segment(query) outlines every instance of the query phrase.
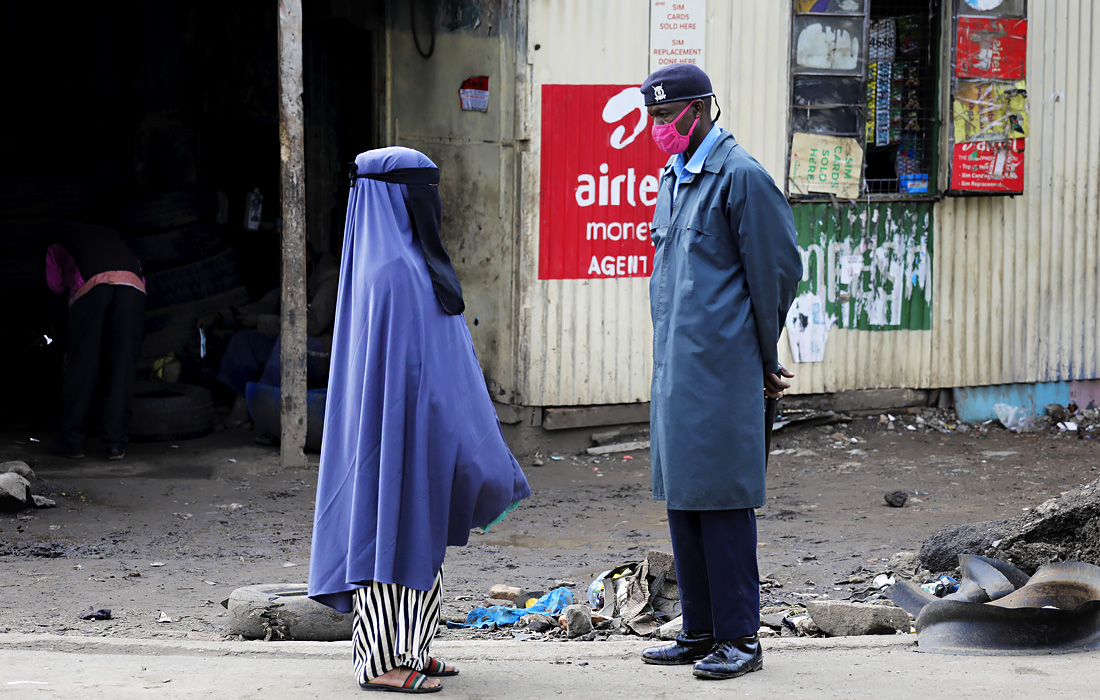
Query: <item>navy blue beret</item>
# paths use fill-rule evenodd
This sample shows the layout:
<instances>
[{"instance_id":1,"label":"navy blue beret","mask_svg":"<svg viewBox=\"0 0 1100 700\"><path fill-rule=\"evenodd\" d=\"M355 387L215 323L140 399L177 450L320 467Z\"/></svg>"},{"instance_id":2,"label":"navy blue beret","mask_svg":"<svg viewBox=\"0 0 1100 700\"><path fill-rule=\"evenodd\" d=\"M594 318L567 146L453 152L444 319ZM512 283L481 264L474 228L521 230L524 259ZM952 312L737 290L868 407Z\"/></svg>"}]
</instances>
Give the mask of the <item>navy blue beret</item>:
<instances>
[{"instance_id":1,"label":"navy blue beret","mask_svg":"<svg viewBox=\"0 0 1100 700\"><path fill-rule=\"evenodd\" d=\"M710 79L703 70L693 64L673 64L659 69L647 77L641 87L646 107L661 103L694 99L714 95Z\"/></svg>"}]
</instances>

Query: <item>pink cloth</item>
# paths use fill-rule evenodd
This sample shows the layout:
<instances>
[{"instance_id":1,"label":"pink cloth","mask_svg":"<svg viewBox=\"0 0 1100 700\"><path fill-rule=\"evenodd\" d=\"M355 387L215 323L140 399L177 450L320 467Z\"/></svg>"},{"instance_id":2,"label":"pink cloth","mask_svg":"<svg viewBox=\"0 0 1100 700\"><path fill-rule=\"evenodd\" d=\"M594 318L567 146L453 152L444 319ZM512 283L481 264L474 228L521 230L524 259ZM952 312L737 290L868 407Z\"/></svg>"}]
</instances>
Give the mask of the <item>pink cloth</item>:
<instances>
[{"instance_id":1,"label":"pink cloth","mask_svg":"<svg viewBox=\"0 0 1100 700\"><path fill-rule=\"evenodd\" d=\"M59 294L69 293L69 306L98 284L119 284L133 287L146 294L145 279L127 271L107 271L94 276L88 280L84 280L74 260L67 250L60 244L54 244L48 249L46 259L46 280L49 288Z\"/></svg>"}]
</instances>

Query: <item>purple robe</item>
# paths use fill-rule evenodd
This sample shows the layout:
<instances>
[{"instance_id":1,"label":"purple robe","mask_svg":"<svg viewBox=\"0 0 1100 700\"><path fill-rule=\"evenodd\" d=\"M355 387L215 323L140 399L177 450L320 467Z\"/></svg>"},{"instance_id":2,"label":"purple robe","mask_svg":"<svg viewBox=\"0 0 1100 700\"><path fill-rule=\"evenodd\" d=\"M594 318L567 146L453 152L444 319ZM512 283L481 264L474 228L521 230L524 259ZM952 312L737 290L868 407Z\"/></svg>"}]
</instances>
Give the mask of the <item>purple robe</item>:
<instances>
[{"instance_id":1,"label":"purple robe","mask_svg":"<svg viewBox=\"0 0 1100 700\"><path fill-rule=\"evenodd\" d=\"M318 484L308 590L309 596L344 613L351 610L353 590L370 581L399 584L413 589L429 590L443 562L446 547L466 545L471 528L489 524L513 502L530 496L528 483L503 438L463 314L450 315L440 306L403 195L404 185L358 178L349 196ZM411 149L394 147L360 153L356 160L357 173L382 173L397 169L436 167L425 155Z\"/></svg>"}]
</instances>

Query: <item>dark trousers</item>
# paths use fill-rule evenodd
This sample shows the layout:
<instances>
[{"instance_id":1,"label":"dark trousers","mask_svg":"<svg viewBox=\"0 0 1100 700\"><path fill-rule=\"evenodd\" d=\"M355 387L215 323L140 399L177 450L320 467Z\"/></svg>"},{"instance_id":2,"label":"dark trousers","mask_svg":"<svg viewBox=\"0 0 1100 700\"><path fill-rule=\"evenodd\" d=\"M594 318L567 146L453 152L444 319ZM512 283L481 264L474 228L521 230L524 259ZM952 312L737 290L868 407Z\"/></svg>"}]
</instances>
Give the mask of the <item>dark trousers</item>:
<instances>
[{"instance_id":1,"label":"dark trousers","mask_svg":"<svg viewBox=\"0 0 1100 700\"><path fill-rule=\"evenodd\" d=\"M126 430L132 407L137 362L143 337L146 296L141 291L126 285L100 284L86 293L69 308L66 367L62 390L63 398L63 414L61 424L61 438L69 447L79 450L84 448L87 436L85 423L101 383L107 392L101 422L101 438L105 448L116 447L124 449L127 443Z\"/></svg>"},{"instance_id":2,"label":"dark trousers","mask_svg":"<svg viewBox=\"0 0 1100 700\"><path fill-rule=\"evenodd\" d=\"M244 329L233 334L221 361L216 379L230 388L238 395L245 396L247 382L255 381L272 386L281 386L281 336L271 337L254 330ZM328 371L328 354L321 339L307 335L307 376L310 382L327 383Z\"/></svg>"},{"instance_id":3,"label":"dark trousers","mask_svg":"<svg viewBox=\"0 0 1100 700\"><path fill-rule=\"evenodd\" d=\"M691 511L667 510L683 618L683 630L694 632L712 632L715 639L728 640L757 634L760 626L760 600L759 577L756 554L757 534L754 509Z\"/></svg>"},{"instance_id":4,"label":"dark trousers","mask_svg":"<svg viewBox=\"0 0 1100 700\"><path fill-rule=\"evenodd\" d=\"M234 332L219 365L219 369L216 379L230 388L238 395L244 396L247 383L260 377L276 343L276 338L265 335L255 330L247 329Z\"/></svg>"}]
</instances>

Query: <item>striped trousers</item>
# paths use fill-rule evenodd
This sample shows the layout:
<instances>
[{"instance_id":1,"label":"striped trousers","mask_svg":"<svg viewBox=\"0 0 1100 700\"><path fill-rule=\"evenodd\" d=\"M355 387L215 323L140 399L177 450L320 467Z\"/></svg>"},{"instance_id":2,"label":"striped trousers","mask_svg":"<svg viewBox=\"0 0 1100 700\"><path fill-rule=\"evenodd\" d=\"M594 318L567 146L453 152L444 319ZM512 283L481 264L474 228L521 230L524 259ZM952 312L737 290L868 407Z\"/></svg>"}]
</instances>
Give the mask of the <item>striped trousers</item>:
<instances>
[{"instance_id":1,"label":"striped trousers","mask_svg":"<svg viewBox=\"0 0 1100 700\"><path fill-rule=\"evenodd\" d=\"M365 683L397 667L403 667L419 671L428 664L430 645L434 638L441 615L442 573L440 568L430 591L422 591L395 584L373 582L354 591L353 647L354 671L358 682Z\"/></svg>"}]
</instances>

